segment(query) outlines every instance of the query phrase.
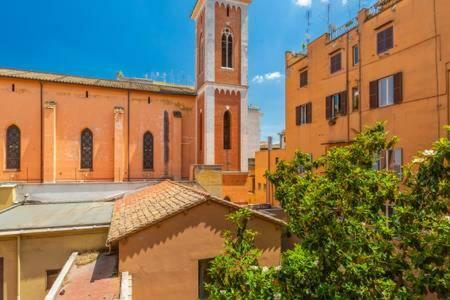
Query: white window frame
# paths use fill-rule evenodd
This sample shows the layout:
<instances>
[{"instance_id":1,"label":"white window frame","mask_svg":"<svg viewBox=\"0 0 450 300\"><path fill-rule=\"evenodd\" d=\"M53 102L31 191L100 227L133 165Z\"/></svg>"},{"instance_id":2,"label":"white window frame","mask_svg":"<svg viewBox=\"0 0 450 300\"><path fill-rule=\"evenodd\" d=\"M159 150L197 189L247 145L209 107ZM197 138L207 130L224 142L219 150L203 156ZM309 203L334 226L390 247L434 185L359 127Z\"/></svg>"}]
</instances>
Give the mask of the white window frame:
<instances>
[{"instance_id":1,"label":"white window frame","mask_svg":"<svg viewBox=\"0 0 450 300\"><path fill-rule=\"evenodd\" d=\"M341 99L340 94L334 94L336 95L332 95L332 105L331 114L332 118L336 118L340 111Z\"/></svg>"},{"instance_id":2,"label":"white window frame","mask_svg":"<svg viewBox=\"0 0 450 300\"><path fill-rule=\"evenodd\" d=\"M378 81L378 101L379 107L384 107L394 105L394 76L390 76L383 78Z\"/></svg>"},{"instance_id":3,"label":"white window frame","mask_svg":"<svg viewBox=\"0 0 450 300\"><path fill-rule=\"evenodd\" d=\"M359 51L359 45L355 45L354 47L353 45L353 65L358 65L360 60Z\"/></svg>"}]
</instances>

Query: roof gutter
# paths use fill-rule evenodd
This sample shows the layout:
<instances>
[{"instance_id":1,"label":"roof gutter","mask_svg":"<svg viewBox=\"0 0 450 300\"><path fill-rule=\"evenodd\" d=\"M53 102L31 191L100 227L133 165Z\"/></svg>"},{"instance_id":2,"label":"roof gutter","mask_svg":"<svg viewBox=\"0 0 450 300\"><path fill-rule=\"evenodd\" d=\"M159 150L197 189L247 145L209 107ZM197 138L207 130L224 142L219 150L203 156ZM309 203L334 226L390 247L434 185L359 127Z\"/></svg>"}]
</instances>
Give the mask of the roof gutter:
<instances>
[{"instance_id":1,"label":"roof gutter","mask_svg":"<svg viewBox=\"0 0 450 300\"><path fill-rule=\"evenodd\" d=\"M101 225L79 226L71 227L49 228L30 229L18 230L0 232L0 237L17 236L23 235L26 234L33 234L52 233L65 232L80 231L85 230L100 229L109 228L111 224L103 224Z\"/></svg>"}]
</instances>

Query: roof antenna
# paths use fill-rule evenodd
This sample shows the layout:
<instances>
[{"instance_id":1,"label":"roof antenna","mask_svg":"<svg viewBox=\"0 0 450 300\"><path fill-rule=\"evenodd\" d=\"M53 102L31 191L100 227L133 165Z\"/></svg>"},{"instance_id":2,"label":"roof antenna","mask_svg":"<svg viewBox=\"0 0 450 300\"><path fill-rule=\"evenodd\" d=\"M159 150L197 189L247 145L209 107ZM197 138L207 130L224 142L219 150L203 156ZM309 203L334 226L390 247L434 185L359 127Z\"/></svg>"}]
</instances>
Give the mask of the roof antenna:
<instances>
[{"instance_id":1,"label":"roof antenna","mask_svg":"<svg viewBox=\"0 0 450 300\"><path fill-rule=\"evenodd\" d=\"M306 13L306 30L305 39L305 43L302 44L303 51L306 51L307 46L310 42L311 37L310 33L311 23L311 9L308 9Z\"/></svg>"}]
</instances>

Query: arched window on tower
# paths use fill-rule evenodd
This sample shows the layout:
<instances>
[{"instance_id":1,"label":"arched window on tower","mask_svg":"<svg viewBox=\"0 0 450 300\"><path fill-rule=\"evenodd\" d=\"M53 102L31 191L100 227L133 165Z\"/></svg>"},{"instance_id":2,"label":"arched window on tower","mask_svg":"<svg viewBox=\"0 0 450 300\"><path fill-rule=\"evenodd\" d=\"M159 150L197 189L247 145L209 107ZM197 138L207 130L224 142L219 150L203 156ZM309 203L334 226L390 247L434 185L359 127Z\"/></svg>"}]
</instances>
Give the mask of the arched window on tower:
<instances>
[{"instance_id":1,"label":"arched window on tower","mask_svg":"<svg viewBox=\"0 0 450 300\"><path fill-rule=\"evenodd\" d=\"M92 170L93 168L93 134L91 130L87 128L82 131L80 141L81 149L81 158L80 165L81 169L87 169Z\"/></svg>"},{"instance_id":2,"label":"arched window on tower","mask_svg":"<svg viewBox=\"0 0 450 300\"><path fill-rule=\"evenodd\" d=\"M205 60L204 49L204 36L202 32L199 39L198 52L198 65L199 71L198 69L198 74L202 74L204 71L204 64Z\"/></svg>"},{"instance_id":3,"label":"arched window on tower","mask_svg":"<svg viewBox=\"0 0 450 300\"><path fill-rule=\"evenodd\" d=\"M233 38L231 30L229 28L225 28L223 31L222 36L222 67L227 68L233 68Z\"/></svg>"},{"instance_id":4,"label":"arched window on tower","mask_svg":"<svg viewBox=\"0 0 450 300\"><path fill-rule=\"evenodd\" d=\"M21 136L20 129L16 125L12 125L7 129L6 144L6 168L10 170L16 170L20 169Z\"/></svg>"},{"instance_id":5,"label":"arched window on tower","mask_svg":"<svg viewBox=\"0 0 450 300\"><path fill-rule=\"evenodd\" d=\"M167 164L169 161L169 119L169 115L167 111L165 111L164 114L164 122L163 126L164 130L164 162Z\"/></svg>"},{"instance_id":6,"label":"arched window on tower","mask_svg":"<svg viewBox=\"0 0 450 300\"><path fill-rule=\"evenodd\" d=\"M231 149L231 115L230 111L227 110L224 114L223 123L223 139L224 149L227 150Z\"/></svg>"},{"instance_id":7,"label":"arched window on tower","mask_svg":"<svg viewBox=\"0 0 450 300\"><path fill-rule=\"evenodd\" d=\"M154 142L153 135L148 131L144 134L143 143L143 166L144 170L153 170L154 166Z\"/></svg>"}]
</instances>

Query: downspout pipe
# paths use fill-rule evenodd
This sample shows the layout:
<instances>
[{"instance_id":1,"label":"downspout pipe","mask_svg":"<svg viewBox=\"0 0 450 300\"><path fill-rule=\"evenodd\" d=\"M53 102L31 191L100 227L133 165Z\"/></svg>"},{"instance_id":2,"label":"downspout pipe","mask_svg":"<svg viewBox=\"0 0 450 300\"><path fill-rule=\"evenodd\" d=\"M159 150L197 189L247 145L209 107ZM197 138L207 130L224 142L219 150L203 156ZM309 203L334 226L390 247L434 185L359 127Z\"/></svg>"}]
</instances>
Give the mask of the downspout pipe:
<instances>
[{"instance_id":1,"label":"downspout pipe","mask_svg":"<svg viewBox=\"0 0 450 300\"><path fill-rule=\"evenodd\" d=\"M439 94L440 94L439 73L439 68L438 47L438 32L437 23L436 4L436 0L433 0L433 6L434 24L435 46L435 56L436 88L436 102L437 119L438 123L437 130L437 139L441 138L440 137L441 128L442 124L441 125L440 106L440 98Z\"/></svg>"},{"instance_id":2,"label":"downspout pipe","mask_svg":"<svg viewBox=\"0 0 450 300\"><path fill-rule=\"evenodd\" d=\"M40 82L40 149L41 153L40 158L40 180L43 184L44 180L44 146L43 142L44 136L44 122L43 111L44 107L43 92L43 82Z\"/></svg>"},{"instance_id":3,"label":"downspout pipe","mask_svg":"<svg viewBox=\"0 0 450 300\"><path fill-rule=\"evenodd\" d=\"M21 282L21 237L19 234L16 239L17 245L17 300L20 300Z\"/></svg>"}]
</instances>

